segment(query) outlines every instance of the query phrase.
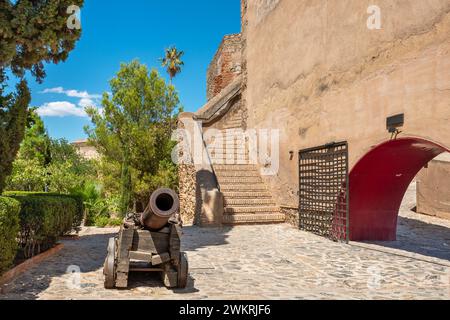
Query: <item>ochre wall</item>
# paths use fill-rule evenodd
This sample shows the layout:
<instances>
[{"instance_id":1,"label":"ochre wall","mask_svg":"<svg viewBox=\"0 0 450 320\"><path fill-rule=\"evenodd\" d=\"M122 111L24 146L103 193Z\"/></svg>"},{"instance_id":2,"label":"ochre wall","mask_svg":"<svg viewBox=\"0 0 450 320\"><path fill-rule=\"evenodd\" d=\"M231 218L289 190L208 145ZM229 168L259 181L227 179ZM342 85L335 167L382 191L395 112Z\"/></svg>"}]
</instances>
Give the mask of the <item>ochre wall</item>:
<instances>
[{"instance_id":1,"label":"ochre wall","mask_svg":"<svg viewBox=\"0 0 450 320\"><path fill-rule=\"evenodd\" d=\"M429 163L428 167L421 171L417 178L417 212L450 220L450 154L446 154L446 158L436 160Z\"/></svg>"},{"instance_id":2,"label":"ochre wall","mask_svg":"<svg viewBox=\"0 0 450 320\"><path fill-rule=\"evenodd\" d=\"M298 159L289 160L289 150L297 153L300 149L343 140L349 141L351 167L374 146L391 138L386 129L386 117L405 112L405 125L400 136L419 136L450 147L450 0L377 0L376 4L381 8L382 30L368 30L366 22L369 16L367 9L375 1L359 0L248 0L243 27L245 63L244 76L248 81L244 94L248 115L247 128L273 128L281 130L280 170L277 176L266 178L280 205L297 205L298 175Z\"/></svg>"}]
</instances>

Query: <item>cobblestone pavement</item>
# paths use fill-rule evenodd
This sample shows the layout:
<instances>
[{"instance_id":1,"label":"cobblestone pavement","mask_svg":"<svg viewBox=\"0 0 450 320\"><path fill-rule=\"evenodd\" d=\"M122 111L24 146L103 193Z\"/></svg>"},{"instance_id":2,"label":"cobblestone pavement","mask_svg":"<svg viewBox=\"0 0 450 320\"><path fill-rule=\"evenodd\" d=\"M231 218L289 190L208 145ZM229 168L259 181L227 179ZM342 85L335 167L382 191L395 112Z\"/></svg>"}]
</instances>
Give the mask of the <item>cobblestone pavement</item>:
<instances>
[{"instance_id":1,"label":"cobblestone pavement","mask_svg":"<svg viewBox=\"0 0 450 320\"><path fill-rule=\"evenodd\" d=\"M450 299L450 221L418 215L409 211L410 206L406 203L400 218L399 241L391 243L369 244L365 248L358 244L339 244L295 229L287 225L253 226L214 229L186 228L183 243L190 259L191 275L188 288L184 290L168 290L162 287L157 276L148 279L143 275L132 276L130 290L103 290L102 265L105 257L108 238L114 235L117 229L103 229L87 228L82 231L80 240L64 241L65 247L61 252L21 276L6 287L0 299L200 299ZM77 288L71 285L76 276L66 272L70 265L78 265L81 270L80 280L81 286Z\"/></svg>"}]
</instances>

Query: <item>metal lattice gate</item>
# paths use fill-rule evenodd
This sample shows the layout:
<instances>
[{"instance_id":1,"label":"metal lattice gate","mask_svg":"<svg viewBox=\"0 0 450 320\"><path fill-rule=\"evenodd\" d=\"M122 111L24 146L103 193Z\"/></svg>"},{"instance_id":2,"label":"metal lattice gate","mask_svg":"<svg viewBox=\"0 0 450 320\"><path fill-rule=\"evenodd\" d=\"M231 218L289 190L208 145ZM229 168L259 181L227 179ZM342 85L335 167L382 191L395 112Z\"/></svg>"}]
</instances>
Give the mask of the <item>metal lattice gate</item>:
<instances>
[{"instance_id":1,"label":"metal lattice gate","mask_svg":"<svg viewBox=\"0 0 450 320\"><path fill-rule=\"evenodd\" d=\"M335 241L349 241L349 199L348 192L349 188L348 159L348 145L346 141L339 143L334 143L319 147L302 150L299 153L300 186L299 195L299 211L300 229L323 236Z\"/></svg>"}]
</instances>

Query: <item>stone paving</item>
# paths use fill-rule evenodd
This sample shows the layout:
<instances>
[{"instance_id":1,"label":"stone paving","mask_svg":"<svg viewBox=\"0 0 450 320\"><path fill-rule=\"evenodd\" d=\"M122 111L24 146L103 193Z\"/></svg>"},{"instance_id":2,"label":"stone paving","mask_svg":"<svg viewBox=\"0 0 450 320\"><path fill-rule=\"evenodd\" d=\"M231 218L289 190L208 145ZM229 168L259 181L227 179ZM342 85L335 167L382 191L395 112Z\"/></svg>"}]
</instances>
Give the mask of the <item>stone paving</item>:
<instances>
[{"instance_id":1,"label":"stone paving","mask_svg":"<svg viewBox=\"0 0 450 320\"><path fill-rule=\"evenodd\" d=\"M450 222L413 213L406 209L411 207L406 203L400 218L399 241L390 243L368 244L369 248L356 244L340 244L297 230L287 225L249 226L214 229L202 229L195 227L186 227L182 245L190 258L191 276L188 288L183 290L168 290L162 287L157 276L136 275L131 278L131 289L106 291L103 286L102 265L105 257L108 238L114 235L117 229L103 229L87 228L82 231L80 240L64 241L65 247L60 253L24 274L5 287L0 299L223 299L444 299L450 299ZM68 266L80 266L80 286L74 286L78 275L67 273Z\"/></svg>"}]
</instances>

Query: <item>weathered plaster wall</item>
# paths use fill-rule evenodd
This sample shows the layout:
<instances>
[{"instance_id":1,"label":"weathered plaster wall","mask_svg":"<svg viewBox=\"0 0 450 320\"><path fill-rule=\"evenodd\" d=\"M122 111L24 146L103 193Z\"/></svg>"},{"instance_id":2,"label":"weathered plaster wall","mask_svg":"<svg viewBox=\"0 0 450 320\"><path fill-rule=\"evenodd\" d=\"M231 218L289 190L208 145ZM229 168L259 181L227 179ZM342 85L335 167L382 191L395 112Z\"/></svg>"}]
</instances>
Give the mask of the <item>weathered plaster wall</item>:
<instances>
[{"instance_id":1,"label":"weathered plaster wall","mask_svg":"<svg viewBox=\"0 0 450 320\"><path fill-rule=\"evenodd\" d=\"M371 0L347 0L343 1L325 0L248 0L243 20L245 24L245 77L248 81L243 99L246 103L248 128L275 128L281 130L281 160L279 174L266 179L281 205L297 206L298 174L298 159L289 160L289 152L320 145L334 141L345 140L349 141L351 166L374 146L391 138L386 129L386 117L405 112L406 122L401 136L420 136L450 146L450 0L375 0L382 12L382 30L371 30L367 29L367 8L375 2Z\"/></svg>"},{"instance_id":2,"label":"weathered plaster wall","mask_svg":"<svg viewBox=\"0 0 450 320\"><path fill-rule=\"evenodd\" d=\"M423 169L417 177L417 212L428 215L448 219L450 220L450 154L446 154L441 157L438 157L437 160L430 162L427 168Z\"/></svg>"},{"instance_id":3,"label":"weathered plaster wall","mask_svg":"<svg viewBox=\"0 0 450 320\"><path fill-rule=\"evenodd\" d=\"M218 94L236 78L241 73L242 51L241 34L234 34L225 36L218 50L210 64L207 73L207 99L209 100Z\"/></svg>"}]
</instances>

